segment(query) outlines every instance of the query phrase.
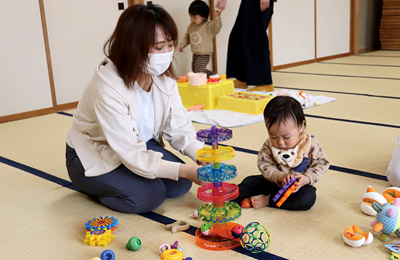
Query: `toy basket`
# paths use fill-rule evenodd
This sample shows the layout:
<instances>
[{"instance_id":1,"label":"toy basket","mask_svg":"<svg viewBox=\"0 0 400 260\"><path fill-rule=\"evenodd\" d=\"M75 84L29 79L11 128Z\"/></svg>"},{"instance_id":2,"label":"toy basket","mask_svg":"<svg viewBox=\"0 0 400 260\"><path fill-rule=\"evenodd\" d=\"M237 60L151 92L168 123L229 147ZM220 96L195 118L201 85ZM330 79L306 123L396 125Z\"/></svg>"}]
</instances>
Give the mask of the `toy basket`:
<instances>
[{"instance_id":1,"label":"toy basket","mask_svg":"<svg viewBox=\"0 0 400 260\"><path fill-rule=\"evenodd\" d=\"M218 101L218 97L220 96L234 93L234 85L232 80L226 80L221 82L215 83L208 83L204 85L200 86L190 86L188 82L177 83L180 95L181 95L183 105L187 108L197 105L204 104L203 110L204 109L212 110L217 108Z\"/></svg>"},{"instance_id":2,"label":"toy basket","mask_svg":"<svg viewBox=\"0 0 400 260\"><path fill-rule=\"evenodd\" d=\"M254 115L263 113L264 108L267 104L274 96L270 95L255 94L251 93L243 92L238 92L226 95L218 97L218 109L230 110L231 111L252 114Z\"/></svg>"}]
</instances>

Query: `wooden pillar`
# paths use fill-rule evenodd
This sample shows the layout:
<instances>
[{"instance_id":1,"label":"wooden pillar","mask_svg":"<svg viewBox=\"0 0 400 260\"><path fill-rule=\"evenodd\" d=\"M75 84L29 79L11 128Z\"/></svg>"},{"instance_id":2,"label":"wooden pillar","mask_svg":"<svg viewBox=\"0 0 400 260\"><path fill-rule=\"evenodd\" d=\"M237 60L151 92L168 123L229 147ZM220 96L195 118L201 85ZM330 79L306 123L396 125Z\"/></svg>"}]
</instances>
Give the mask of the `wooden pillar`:
<instances>
[{"instance_id":1,"label":"wooden pillar","mask_svg":"<svg viewBox=\"0 0 400 260\"><path fill-rule=\"evenodd\" d=\"M218 73L218 67L217 56L217 52L216 37L214 37L213 42L213 46L212 63L213 71L217 73ZM210 18L212 19L214 18L215 6L214 0L210 0L210 4L209 2L210 8Z\"/></svg>"},{"instance_id":2,"label":"wooden pillar","mask_svg":"<svg viewBox=\"0 0 400 260\"><path fill-rule=\"evenodd\" d=\"M359 4L359 0L351 0L350 3L350 54L353 55L358 55L359 53Z\"/></svg>"},{"instance_id":3,"label":"wooden pillar","mask_svg":"<svg viewBox=\"0 0 400 260\"><path fill-rule=\"evenodd\" d=\"M128 6L131 6L137 4L144 4L144 0L128 0Z\"/></svg>"},{"instance_id":4,"label":"wooden pillar","mask_svg":"<svg viewBox=\"0 0 400 260\"><path fill-rule=\"evenodd\" d=\"M56 113L57 109L57 104L55 88L54 78L51 59L50 48L48 35L46 18L45 13L44 3L43 0L39 0L39 3L41 18L44 41L48 71L49 81L51 93L53 108Z\"/></svg>"}]
</instances>

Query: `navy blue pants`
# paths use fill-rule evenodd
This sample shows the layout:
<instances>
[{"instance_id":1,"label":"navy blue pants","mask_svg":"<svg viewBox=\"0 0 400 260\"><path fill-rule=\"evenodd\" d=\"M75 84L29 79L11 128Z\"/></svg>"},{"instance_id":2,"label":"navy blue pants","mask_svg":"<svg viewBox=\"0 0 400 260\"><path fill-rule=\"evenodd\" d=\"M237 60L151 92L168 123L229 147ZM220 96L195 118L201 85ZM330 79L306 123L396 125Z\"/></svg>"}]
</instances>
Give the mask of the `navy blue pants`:
<instances>
[{"instance_id":1,"label":"navy blue pants","mask_svg":"<svg viewBox=\"0 0 400 260\"><path fill-rule=\"evenodd\" d=\"M277 207L276 204L279 200L276 202L273 201L273 198L278 192L281 188L276 184L268 181L261 175L255 175L246 177L238 186L239 188L239 197L234 201L240 204L243 199L258 195L270 195L269 200L269 207ZM281 206L280 209L293 210L307 210L311 208L314 204L316 200L316 187L309 185L305 185L299 189L296 193L292 193L287 199Z\"/></svg>"},{"instance_id":2,"label":"navy blue pants","mask_svg":"<svg viewBox=\"0 0 400 260\"><path fill-rule=\"evenodd\" d=\"M132 172L122 164L116 169L103 175L95 177L86 177L84 174L84 169L81 162L74 149L67 145L66 150L66 164L69 176L71 180L80 190L89 195L94 197L99 202L107 207L116 211L128 213L142 213L151 211L161 205L166 198L171 198L180 196L186 193L190 190L192 183L190 180L181 178L177 181L169 179L160 179L162 178L150 179L144 178ZM160 146L154 139L147 142L147 149L157 151L163 153L163 159L170 161L183 163L183 161L169 151Z\"/></svg>"}]
</instances>

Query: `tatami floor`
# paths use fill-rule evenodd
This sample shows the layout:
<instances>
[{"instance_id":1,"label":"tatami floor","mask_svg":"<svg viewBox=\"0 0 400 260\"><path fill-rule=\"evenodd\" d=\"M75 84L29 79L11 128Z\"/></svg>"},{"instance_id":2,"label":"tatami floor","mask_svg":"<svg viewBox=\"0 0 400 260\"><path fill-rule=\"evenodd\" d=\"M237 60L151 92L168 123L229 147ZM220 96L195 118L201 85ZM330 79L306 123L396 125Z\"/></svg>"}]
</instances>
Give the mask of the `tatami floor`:
<instances>
[{"instance_id":1,"label":"tatami floor","mask_svg":"<svg viewBox=\"0 0 400 260\"><path fill-rule=\"evenodd\" d=\"M282 70L273 73L273 79L277 90L282 88L302 90L311 95L323 95L337 98L336 101L306 109L307 131L316 136L329 158L332 165L325 178L317 184L317 202L311 210L304 212L292 212L273 208L253 209L243 209L242 215L236 222L243 225L256 221L268 227L271 233L271 244L265 253L249 254L242 248L221 252L202 249L195 244L194 230L203 223L187 216L204 203L197 198L197 185L189 193L178 199L167 199L163 205L152 212L140 215L124 214L107 209L76 190L69 180L64 164L65 137L72 122L71 111L0 124L0 215L3 224L0 230L0 259L89 259L99 256L104 249L113 249L117 259L159 259L158 249L161 244L179 242L185 256L198 260L217 259L389 259L390 253L375 233L373 244L359 248L351 248L344 243L341 234L348 225L358 224L363 231L373 232L369 224L374 218L363 214L360 209L361 197L371 184L379 193L391 185L386 180L386 171L395 147L395 137L400 135L400 51L377 51L360 55L336 59ZM237 166L239 176L231 182L238 183L247 175L259 174L256 165L257 151L267 137L265 126L261 122L243 127L233 128L233 139L223 143L236 148L236 157L225 163ZM92 247L83 243L85 235L85 222L101 216L111 216L119 219L119 225L115 233L115 239L106 247ZM187 231L173 234L164 226L177 220L188 221L192 227ZM136 252L125 249L125 245L132 236L138 236L142 242L142 248ZM208 125L194 124L197 130L211 127ZM400 242L399 238L392 236L390 243Z\"/></svg>"}]
</instances>

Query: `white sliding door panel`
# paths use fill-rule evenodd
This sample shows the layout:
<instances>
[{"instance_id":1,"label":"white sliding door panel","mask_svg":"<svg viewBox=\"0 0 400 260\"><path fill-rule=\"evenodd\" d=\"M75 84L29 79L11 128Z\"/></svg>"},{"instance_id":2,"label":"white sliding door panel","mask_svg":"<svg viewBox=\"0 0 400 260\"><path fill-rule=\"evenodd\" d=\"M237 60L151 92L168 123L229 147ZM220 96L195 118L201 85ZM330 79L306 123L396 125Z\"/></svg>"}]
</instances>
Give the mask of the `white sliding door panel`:
<instances>
[{"instance_id":1,"label":"white sliding door panel","mask_svg":"<svg viewBox=\"0 0 400 260\"><path fill-rule=\"evenodd\" d=\"M93 75L96 67L104 58L103 49L103 45L112 33L115 27L122 10L118 10L118 3L121 2L127 7L127 1L107 0L44 0L53 70L57 102L59 105L77 101L79 100L83 91L89 82Z\"/></svg>"},{"instance_id":2,"label":"white sliding door panel","mask_svg":"<svg viewBox=\"0 0 400 260\"><path fill-rule=\"evenodd\" d=\"M317 18L317 58L325 57L335 55L342 54L350 52L350 0L316 0Z\"/></svg>"},{"instance_id":3,"label":"white sliding door panel","mask_svg":"<svg viewBox=\"0 0 400 260\"><path fill-rule=\"evenodd\" d=\"M274 13L272 17L272 31L273 53L273 66L276 66L293 63L314 59L315 55L314 12L314 0L280 0L274 3Z\"/></svg>"},{"instance_id":4,"label":"white sliding door panel","mask_svg":"<svg viewBox=\"0 0 400 260\"><path fill-rule=\"evenodd\" d=\"M4 116L52 107L52 101L46 59L44 42L40 12L39 1L26 1L2 0L0 3L0 30L1 34L0 49L0 56L2 60L0 64L0 116Z\"/></svg>"}]
</instances>

